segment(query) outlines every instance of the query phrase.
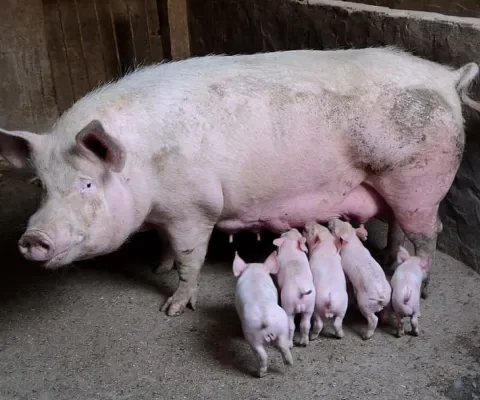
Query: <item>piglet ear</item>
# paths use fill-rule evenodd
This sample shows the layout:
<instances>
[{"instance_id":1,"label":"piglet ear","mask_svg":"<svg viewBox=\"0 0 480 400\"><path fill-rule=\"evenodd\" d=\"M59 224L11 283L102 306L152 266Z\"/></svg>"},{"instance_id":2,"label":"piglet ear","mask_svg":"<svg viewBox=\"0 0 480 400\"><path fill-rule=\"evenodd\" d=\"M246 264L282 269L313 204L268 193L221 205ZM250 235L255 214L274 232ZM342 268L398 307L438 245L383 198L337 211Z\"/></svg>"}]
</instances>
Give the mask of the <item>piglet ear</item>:
<instances>
[{"instance_id":1,"label":"piglet ear","mask_svg":"<svg viewBox=\"0 0 480 400\"><path fill-rule=\"evenodd\" d=\"M247 265L244 261L238 254L238 252L235 252L235 257L233 263L233 273L235 277L239 277L247 267Z\"/></svg>"},{"instance_id":2,"label":"piglet ear","mask_svg":"<svg viewBox=\"0 0 480 400\"><path fill-rule=\"evenodd\" d=\"M404 262L410 258L410 255L407 249L402 246L400 246L397 255L397 262L400 264Z\"/></svg>"},{"instance_id":3,"label":"piglet ear","mask_svg":"<svg viewBox=\"0 0 480 400\"><path fill-rule=\"evenodd\" d=\"M360 227L355 229L357 235L362 241L366 241L368 236L368 231L361 225Z\"/></svg>"},{"instance_id":4,"label":"piglet ear","mask_svg":"<svg viewBox=\"0 0 480 400\"><path fill-rule=\"evenodd\" d=\"M284 239L280 237L281 238L278 238L273 241L273 245L277 246L275 247L279 247L283 244L284 240Z\"/></svg>"},{"instance_id":5,"label":"piglet ear","mask_svg":"<svg viewBox=\"0 0 480 400\"><path fill-rule=\"evenodd\" d=\"M39 146L43 136L37 134L25 131L8 131L0 128L0 155L4 157L11 165L17 168L26 168L29 164L29 158L32 148Z\"/></svg>"},{"instance_id":6,"label":"piglet ear","mask_svg":"<svg viewBox=\"0 0 480 400\"><path fill-rule=\"evenodd\" d=\"M336 237L334 239L334 243L337 249L337 253L341 250L342 246L342 240L340 238Z\"/></svg>"},{"instance_id":7,"label":"piglet ear","mask_svg":"<svg viewBox=\"0 0 480 400\"><path fill-rule=\"evenodd\" d=\"M298 246L299 250L304 252L308 254L308 249L306 245L306 238L304 237L302 237L298 239Z\"/></svg>"},{"instance_id":8,"label":"piglet ear","mask_svg":"<svg viewBox=\"0 0 480 400\"><path fill-rule=\"evenodd\" d=\"M420 267L425 270L426 270L431 266L431 262L432 260L430 256L424 256L426 257L421 257L420 262Z\"/></svg>"},{"instance_id":9,"label":"piglet ear","mask_svg":"<svg viewBox=\"0 0 480 400\"><path fill-rule=\"evenodd\" d=\"M126 162L126 151L123 145L116 139L106 132L101 122L97 120L93 120L88 124L77 134L76 139L77 144L83 149L92 154L111 170L118 173L122 171Z\"/></svg>"},{"instance_id":10,"label":"piglet ear","mask_svg":"<svg viewBox=\"0 0 480 400\"><path fill-rule=\"evenodd\" d=\"M277 274L280 266L276 250L269 255L269 257L264 261L264 266L269 273L272 274Z\"/></svg>"}]
</instances>

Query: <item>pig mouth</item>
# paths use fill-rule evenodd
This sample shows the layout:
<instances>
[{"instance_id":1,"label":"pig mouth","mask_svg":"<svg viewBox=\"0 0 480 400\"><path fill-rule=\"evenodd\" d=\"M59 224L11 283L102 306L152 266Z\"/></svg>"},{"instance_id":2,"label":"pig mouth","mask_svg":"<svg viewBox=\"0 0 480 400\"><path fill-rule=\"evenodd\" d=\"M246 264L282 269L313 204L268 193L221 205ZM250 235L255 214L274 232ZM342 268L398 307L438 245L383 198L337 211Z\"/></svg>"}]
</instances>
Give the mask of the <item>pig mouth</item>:
<instances>
[{"instance_id":1,"label":"pig mouth","mask_svg":"<svg viewBox=\"0 0 480 400\"><path fill-rule=\"evenodd\" d=\"M51 259L43 263L43 267L47 269L55 269L63 266L70 263L69 261L64 261L69 257L67 257L70 252L75 246L73 245L69 247L53 256Z\"/></svg>"}]
</instances>

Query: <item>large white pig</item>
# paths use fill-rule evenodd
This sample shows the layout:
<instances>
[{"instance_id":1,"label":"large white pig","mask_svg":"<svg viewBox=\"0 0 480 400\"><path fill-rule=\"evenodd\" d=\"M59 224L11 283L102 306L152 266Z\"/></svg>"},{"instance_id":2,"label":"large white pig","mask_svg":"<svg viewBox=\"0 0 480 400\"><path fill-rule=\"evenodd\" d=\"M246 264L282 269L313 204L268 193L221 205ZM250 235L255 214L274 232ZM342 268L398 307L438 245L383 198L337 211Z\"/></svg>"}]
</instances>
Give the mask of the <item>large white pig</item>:
<instances>
[{"instance_id":1,"label":"large white pig","mask_svg":"<svg viewBox=\"0 0 480 400\"><path fill-rule=\"evenodd\" d=\"M114 251L145 223L155 227L168 240L167 270L175 259L180 279L178 288L162 308L170 315L180 314L188 304L195 306L200 273L213 227L230 234L243 230L283 232L313 220L323 223L336 216L362 223L383 212L390 221L389 253L395 258L403 233L414 242L416 255L435 255L438 205L449 189L461 161L465 141L461 102L480 111L480 104L467 97L467 90L480 69L474 62L455 70L389 47L333 51L301 50L233 56L208 56L144 67L122 78L92 91L66 111L48 131L40 133L0 130L0 153L16 167L32 165L46 190L43 201L18 243L23 256L52 268Z\"/></svg>"}]
</instances>

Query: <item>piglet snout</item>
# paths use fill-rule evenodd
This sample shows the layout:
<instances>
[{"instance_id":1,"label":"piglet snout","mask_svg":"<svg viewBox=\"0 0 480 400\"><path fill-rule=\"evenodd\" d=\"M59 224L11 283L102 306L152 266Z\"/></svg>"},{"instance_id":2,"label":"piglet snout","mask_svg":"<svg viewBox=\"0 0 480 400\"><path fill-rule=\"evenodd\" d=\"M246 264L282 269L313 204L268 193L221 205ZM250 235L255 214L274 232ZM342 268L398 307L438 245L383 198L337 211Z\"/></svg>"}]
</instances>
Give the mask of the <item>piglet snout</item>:
<instances>
[{"instance_id":1,"label":"piglet snout","mask_svg":"<svg viewBox=\"0 0 480 400\"><path fill-rule=\"evenodd\" d=\"M29 260L42 262L50 260L53 256L54 252L54 245L51 239L45 234L41 232L37 231L27 231L20 239L18 245L20 251L25 258Z\"/></svg>"}]
</instances>

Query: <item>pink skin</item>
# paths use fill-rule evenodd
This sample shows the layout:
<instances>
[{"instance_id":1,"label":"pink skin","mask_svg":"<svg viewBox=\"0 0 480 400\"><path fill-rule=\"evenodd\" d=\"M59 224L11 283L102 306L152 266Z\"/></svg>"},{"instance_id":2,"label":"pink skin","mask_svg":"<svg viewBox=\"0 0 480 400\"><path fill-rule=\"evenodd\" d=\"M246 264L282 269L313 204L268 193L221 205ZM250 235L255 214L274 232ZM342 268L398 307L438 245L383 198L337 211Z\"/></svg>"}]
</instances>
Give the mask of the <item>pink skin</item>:
<instances>
[{"instance_id":1,"label":"pink skin","mask_svg":"<svg viewBox=\"0 0 480 400\"><path fill-rule=\"evenodd\" d=\"M413 335L418 336L419 332L418 323L418 319L421 315L420 310L420 294L422 282L426 279L431 260L429 257L421 257L411 256L405 248L401 245L397 257L397 261L399 264L391 280L392 293L391 306L395 314L397 322L397 337L401 337L404 333L404 317L410 317L411 326Z\"/></svg>"},{"instance_id":2,"label":"pink skin","mask_svg":"<svg viewBox=\"0 0 480 400\"><path fill-rule=\"evenodd\" d=\"M293 347L293 340L295 328L294 319L295 315L301 314L300 329L300 336L299 345L304 346L308 345L309 337L308 337L311 325L310 321L314 311L316 294L313 282L313 277L309 265L306 253L308 250L305 244L306 240L297 229L291 229L273 241L273 244L278 247L278 257L280 265L280 269L278 273L278 283L280 290L281 305L288 317L289 323L289 338L290 346Z\"/></svg>"},{"instance_id":3,"label":"pink skin","mask_svg":"<svg viewBox=\"0 0 480 400\"><path fill-rule=\"evenodd\" d=\"M326 319L333 319L333 326L337 337L341 339L344 335L342 325L348 306L348 298L345 274L344 274L341 263L341 258L339 253L341 245L340 240L335 238L326 227L314 222L310 222L305 225L303 233L307 241L307 245L309 250L309 261L316 292L315 307L313 318L313 326L310 335L310 340L317 339L323 328L323 321Z\"/></svg>"},{"instance_id":4,"label":"pink skin","mask_svg":"<svg viewBox=\"0 0 480 400\"><path fill-rule=\"evenodd\" d=\"M288 321L286 313L278 304L278 297L277 290L270 275L278 273L279 263L275 251L266 260L263 264L259 263L246 264L236 253L233 265L233 274L237 278L236 293L236 308L241 321L244 335L258 361L258 376L263 377L267 372L268 357L264 347L264 343L274 343L281 353L285 364L292 365L293 361L289 346L288 335Z\"/></svg>"},{"instance_id":5,"label":"pink skin","mask_svg":"<svg viewBox=\"0 0 480 400\"><path fill-rule=\"evenodd\" d=\"M349 223L336 219L329 221L329 229L335 237L341 240L341 248L340 252L342 267L354 289L359 310L368 322L368 328L366 334L363 336L364 340L370 339L373 335L378 323L378 319L375 314L381 311L390 303L391 295L391 288L381 267L373 258L369 252L362 243L359 237L364 237L367 233L364 228L360 228L354 229Z\"/></svg>"},{"instance_id":6,"label":"pink skin","mask_svg":"<svg viewBox=\"0 0 480 400\"><path fill-rule=\"evenodd\" d=\"M413 242L416 256L430 256L433 262L436 248L438 207L451 185L461 161L464 144L462 103L480 111L480 105L467 97L467 91L479 68L473 62L454 70L394 49L369 49L326 51L304 50L233 56L210 56L146 67L98 89L76 102L45 134L0 130L0 153L15 167L33 166L46 192L42 205L29 222L25 235L19 241L20 252L26 257L52 268L113 251L144 224L150 224L161 234L165 255L161 270L170 270L175 261L180 279L177 289L161 308L170 316L182 314L188 304L195 309L200 275L212 231L215 227L231 235L240 230L286 232L292 228L302 228L309 220L324 223L336 217L361 223L383 214L390 220L386 255L393 260L405 236ZM423 282L422 297L426 297L430 273Z\"/></svg>"}]
</instances>

